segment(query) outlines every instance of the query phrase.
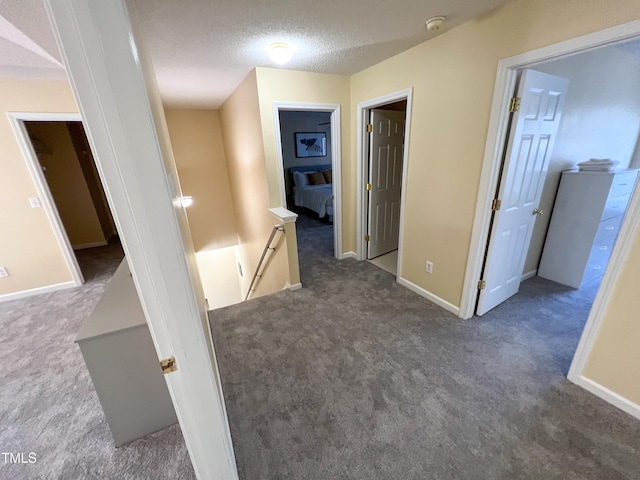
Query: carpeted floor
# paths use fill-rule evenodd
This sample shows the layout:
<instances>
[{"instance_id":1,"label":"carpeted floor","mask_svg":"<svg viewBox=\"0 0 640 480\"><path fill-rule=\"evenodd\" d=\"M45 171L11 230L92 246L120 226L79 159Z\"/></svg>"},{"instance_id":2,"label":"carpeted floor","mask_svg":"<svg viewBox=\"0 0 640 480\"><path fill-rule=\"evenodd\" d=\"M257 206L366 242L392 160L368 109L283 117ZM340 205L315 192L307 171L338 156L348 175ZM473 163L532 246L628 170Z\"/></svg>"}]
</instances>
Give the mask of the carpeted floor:
<instances>
[{"instance_id":1,"label":"carpeted floor","mask_svg":"<svg viewBox=\"0 0 640 480\"><path fill-rule=\"evenodd\" d=\"M369 263L331 258L330 226L320 224L299 230L302 290L275 294L215 311L210 314L238 466L242 479L363 479L454 479L640 479L640 422L567 381L565 377L596 288L574 291L535 277L523 284L521 293L483 317L463 321L395 283L393 276Z\"/></svg>"},{"instance_id":2,"label":"carpeted floor","mask_svg":"<svg viewBox=\"0 0 640 480\"><path fill-rule=\"evenodd\" d=\"M36 464L5 464L4 456L0 456L0 480L32 479L165 479L169 480L195 478L182 435L177 425L115 450L103 413L80 352L74 340L78 330L84 319L90 314L123 256L121 248L117 243L110 246L76 252L87 283L80 287L18 300L0 303L0 362L0 452L24 453L26 461L30 452L36 453Z\"/></svg>"}]
</instances>

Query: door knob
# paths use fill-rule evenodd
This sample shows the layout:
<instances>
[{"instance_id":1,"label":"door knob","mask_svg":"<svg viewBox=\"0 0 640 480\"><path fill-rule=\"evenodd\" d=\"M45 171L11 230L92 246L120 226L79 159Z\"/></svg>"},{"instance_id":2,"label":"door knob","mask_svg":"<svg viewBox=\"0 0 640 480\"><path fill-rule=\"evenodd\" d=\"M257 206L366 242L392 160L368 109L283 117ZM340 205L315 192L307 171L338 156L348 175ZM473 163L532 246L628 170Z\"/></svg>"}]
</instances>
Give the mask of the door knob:
<instances>
[{"instance_id":1,"label":"door knob","mask_svg":"<svg viewBox=\"0 0 640 480\"><path fill-rule=\"evenodd\" d=\"M533 215L540 215L540 216L544 214L544 211L541 209L535 208L533 211Z\"/></svg>"}]
</instances>

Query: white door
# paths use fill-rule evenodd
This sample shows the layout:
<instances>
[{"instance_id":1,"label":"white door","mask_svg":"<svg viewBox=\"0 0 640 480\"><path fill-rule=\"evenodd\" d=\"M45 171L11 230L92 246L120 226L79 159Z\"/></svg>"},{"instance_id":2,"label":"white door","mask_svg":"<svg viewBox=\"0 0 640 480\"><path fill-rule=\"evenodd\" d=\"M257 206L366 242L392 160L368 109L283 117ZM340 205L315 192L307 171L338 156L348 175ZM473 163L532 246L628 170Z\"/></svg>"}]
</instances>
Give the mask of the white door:
<instances>
[{"instance_id":1,"label":"white door","mask_svg":"<svg viewBox=\"0 0 640 480\"><path fill-rule=\"evenodd\" d=\"M130 23L126 0L45 0L70 81L73 87L105 190L121 236L126 255L159 359L174 356L177 369L165 376L197 478L202 479L237 480L238 477L214 350L209 332L204 296L198 275L195 254L184 209L180 205L181 193L162 106L151 64L136 22Z\"/></svg>"},{"instance_id":2,"label":"white door","mask_svg":"<svg viewBox=\"0 0 640 480\"><path fill-rule=\"evenodd\" d=\"M399 227L402 175L404 148L405 112L377 109L372 109L371 116L372 131L370 135L369 166L368 230L369 240L367 244L367 258L371 259L397 249L399 241Z\"/></svg>"},{"instance_id":3,"label":"white door","mask_svg":"<svg viewBox=\"0 0 640 480\"><path fill-rule=\"evenodd\" d=\"M520 100L520 109L513 115L497 199L502 203L494 214L483 274L484 287L480 292L476 314L482 315L518 292L525 261L529 246L548 165L560 119L569 80L526 69L520 79L517 96Z\"/></svg>"}]
</instances>

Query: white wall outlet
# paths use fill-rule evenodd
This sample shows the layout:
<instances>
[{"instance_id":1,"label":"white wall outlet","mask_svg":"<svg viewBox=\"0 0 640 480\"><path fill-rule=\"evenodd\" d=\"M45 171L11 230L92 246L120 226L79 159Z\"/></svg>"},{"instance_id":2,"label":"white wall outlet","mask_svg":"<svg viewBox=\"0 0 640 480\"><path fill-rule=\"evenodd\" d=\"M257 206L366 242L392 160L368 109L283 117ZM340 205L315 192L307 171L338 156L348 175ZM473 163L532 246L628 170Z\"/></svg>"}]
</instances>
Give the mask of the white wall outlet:
<instances>
[{"instance_id":1,"label":"white wall outlet","mask_svg":"<svg viewBox=\"0 0 640 480\"><path fill-rule=\"evenodd\" d=\"M432 274L433 272L433 262L429 261L426 261L425 269L427 273Z\"/></svg>"},{"instance_id":2,"label":"white wall outlet","mask_svg":"<svg viewBox=\"0 0 640 480\"><path fill-rule=\"evenodd\" d=\"M6 268L7 267L0 267L0 278L7 277L9 276L9 274Z\"/></svg>"},{"instance_id":3,"label":"white wall outlet","mask_svg":"<svg viewBox=\"0 0 640 480\"><path fill-rule=\"evenodd\" d=\"M33 208L39 208L42 206L40 201L38 197L29 197L29 203L32 209Z\"/></svg>"}]
</instances>

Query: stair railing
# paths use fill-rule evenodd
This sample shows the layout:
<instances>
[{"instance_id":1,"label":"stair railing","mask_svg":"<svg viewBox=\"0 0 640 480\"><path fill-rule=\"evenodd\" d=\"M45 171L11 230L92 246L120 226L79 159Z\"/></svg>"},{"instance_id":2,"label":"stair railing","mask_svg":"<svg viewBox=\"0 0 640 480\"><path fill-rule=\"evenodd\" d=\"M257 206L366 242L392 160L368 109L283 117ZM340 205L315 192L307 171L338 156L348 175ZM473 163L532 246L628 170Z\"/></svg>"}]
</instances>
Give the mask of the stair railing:
<instances>
[{"instance_id":1,"label":"stair railing","mask_svg":"<svg viewBox=\"0 0 640 480\"><path fill-rule=\"evenodd\" d=\"M248 291L245 297L245 301L249 299L250 294L255 291L255 287L257 286L257 280L262 278L264 272L261 272L261 268L266 256L268 252L272 252L275 251L275 245L273 248L271 245L275 236L279 232L284 232L284 225L278 224L274 226L268 239L257 266Z\"/></svg>"}]
</instances>

